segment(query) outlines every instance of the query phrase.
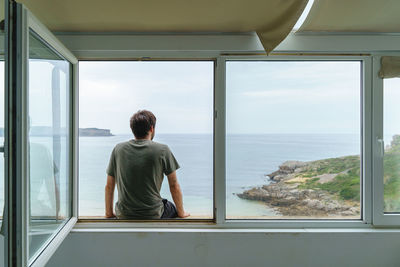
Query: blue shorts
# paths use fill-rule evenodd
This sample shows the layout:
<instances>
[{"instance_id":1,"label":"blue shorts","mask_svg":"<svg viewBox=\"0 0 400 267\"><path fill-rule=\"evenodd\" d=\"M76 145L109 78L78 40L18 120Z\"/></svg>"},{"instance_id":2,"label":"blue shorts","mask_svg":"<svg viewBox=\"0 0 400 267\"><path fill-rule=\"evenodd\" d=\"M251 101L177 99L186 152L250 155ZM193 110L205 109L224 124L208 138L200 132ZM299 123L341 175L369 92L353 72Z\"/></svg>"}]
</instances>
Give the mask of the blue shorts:
<instances>
[{"instance_id":1,"label":"blue shorts","mask_svg":"<svg viewBox=\"0 0 400 267\"><path fill-rule=\"evenodd\" d=\"M164 205L164 211L161 217L161 219L175 218L178 217L177 211L175 206L174 203L171 202L166 199L163 199L162 201Z\"/></svg>"}]
</instances>

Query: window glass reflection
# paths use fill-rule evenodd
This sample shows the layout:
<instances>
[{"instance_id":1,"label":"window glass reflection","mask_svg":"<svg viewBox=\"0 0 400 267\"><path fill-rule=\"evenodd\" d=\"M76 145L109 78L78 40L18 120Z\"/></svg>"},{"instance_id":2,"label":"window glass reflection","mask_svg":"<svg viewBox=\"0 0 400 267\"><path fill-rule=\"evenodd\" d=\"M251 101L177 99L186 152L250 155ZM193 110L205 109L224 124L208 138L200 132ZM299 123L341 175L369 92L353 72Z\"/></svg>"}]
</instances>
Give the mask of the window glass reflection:
<instances>
[{"instance_id":1,"label":"window glass reflection","mask_svg":"<svg viewBox=\"0 0 400 267\"><path fill-rule=\"evenodd\" d=\"M29 116L28 120L29 128L28 140L29 188L29 255L30 259L39 252L49 239L63 226L70 216L70 189L69 156L69 117L68 113L70 64L54 52L31 31L29 41L29 74L28 97Z\"/></svg>"},{"instance_id":2,"label":"window glass reflection","mask_svg":"<svg viewBox=\"0 0 400 267\"><path fill-rule=\"evenodd\" d=\"M4 147L4 63L3 58L4 57L0 56L0 147ZM4 189L4 182L5 184L4 177L4 154L0 152L0 225L1 227L4 207L4 198L5 194ZM1 41L1 37L0 35L0 39Z\"/></svg>"}]
</instances>

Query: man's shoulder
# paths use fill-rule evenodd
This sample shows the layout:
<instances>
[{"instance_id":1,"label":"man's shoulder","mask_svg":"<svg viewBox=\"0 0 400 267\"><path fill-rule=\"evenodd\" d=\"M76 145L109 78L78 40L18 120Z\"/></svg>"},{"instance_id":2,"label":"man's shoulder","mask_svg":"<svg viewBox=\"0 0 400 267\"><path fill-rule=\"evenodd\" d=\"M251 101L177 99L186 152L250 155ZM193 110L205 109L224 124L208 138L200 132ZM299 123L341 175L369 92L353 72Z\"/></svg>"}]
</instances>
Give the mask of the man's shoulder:
<instances>
[{"instance_id":1,"label":"man's shoulder","mask_svg":"<svg viewBox=\"0 0 400 267\"><path fill-rule=\"evenodd\" d=\"M129 145L129 141L124 141L126 142L121 142L115 145L114 150L115 151L117 151L121 149L122 148L128 147Z\"/></svg>"},{"instance_id":2,"label":"man's shoulder","mask_svg":"<svg viewBox=\"0 0 400 267\"><path fill-rule=\"evenodd\" d=\"M168 145L161 143L153 141L148 141L150 142L146 145L154 149L162 151L168 151L169 149ZM134 140L130 140L128 141L122 142L115 145L114 149L116 152L122 149L135 147L136 146L132 143L133 141Z\"/></svg>"},{"instance_id":3,"label":"man's shoulder","mask_svg":"<svg viewBox=\"0 0 400 267\"><path fill-rule=\"evenodd\" d=\"M168 150L169 150L169 149L168 145L153 141L152 142L151 140L150 145L153 147L157 149L164 150L162 151Z\"/></svg>"}]
</instances>

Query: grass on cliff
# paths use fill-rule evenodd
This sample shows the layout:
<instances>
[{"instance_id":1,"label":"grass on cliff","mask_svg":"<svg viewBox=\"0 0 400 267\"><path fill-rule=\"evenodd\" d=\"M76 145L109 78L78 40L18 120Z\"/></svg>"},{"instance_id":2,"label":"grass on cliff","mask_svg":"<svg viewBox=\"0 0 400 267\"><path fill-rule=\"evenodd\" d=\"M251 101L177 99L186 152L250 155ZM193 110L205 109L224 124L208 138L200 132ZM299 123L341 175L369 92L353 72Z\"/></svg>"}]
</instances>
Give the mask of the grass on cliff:
<instances>
[{"instance_id":1,"label":"grass on cliff","mask_svg":"<svg viewBox=\"0 0 400 267\"><path fill-rule=\"evenodd\" d=\"M333 180L325 183L320 183L318 178L309 179L304 183L298 186L298 188L305 189L320 189L336 195L343 200L347 200L360 201L360 160L359 156L347 156L347 157L327 159L313 162L305 169L300 173L304 177L313 177L324 174L338 174Z\"/></svg>"},{"instance_id":2,"label":"grass on cliff","mask_svg":"<svg viewBox=\"0 0 400 267\"><path fill-rule=\"evenodd\" d=\"M300 173L302 177L312 177L324 174L334 174L343 172L350 169L360 167L360 160L359 156L348 156L346 157L334 158L319 160L313 162L308 166Z\"/></svg>"},{"instance_id":3,"label":"grass on cliff","mask_svg":"<svg viewBox=\"0 0 400 267\"><path fill-rule=\"evenodd\" d=\"M297 187L299 188L308 189L320 189L336 195L343 200L360 201L360 160L359 156L349 156L345 157L326 159L312 162L299 174L303 177L311 177L305 182ZM384 209L389 212L400 211L400 135L394 136L390 147L385 151L384 162ZM332 181L324 183L320 183L318 178L311 178L323 174L338 174Z\"/></svg>"},{"instance_id":4,"label":"grass on cliff","mask_svg":"<svg viewBox=\"0 0 400 267\"><path fill-rule=\"evenodd\" d=\"M385 151L384 162L384 211L391 212L400 211L400 136L396 135L393 138L390 148Z\"/></svg>"}]
</instances>

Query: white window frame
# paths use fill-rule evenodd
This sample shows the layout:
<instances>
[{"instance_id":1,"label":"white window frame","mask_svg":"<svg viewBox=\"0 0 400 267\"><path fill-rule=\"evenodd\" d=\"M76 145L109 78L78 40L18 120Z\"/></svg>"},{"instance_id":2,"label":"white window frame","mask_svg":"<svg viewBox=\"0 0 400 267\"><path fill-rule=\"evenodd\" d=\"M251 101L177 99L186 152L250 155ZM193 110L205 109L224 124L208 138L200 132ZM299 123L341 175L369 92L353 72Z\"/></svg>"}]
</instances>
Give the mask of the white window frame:
<instances>
[{"instance_id":1,"label":"white window frame","mask_svg":"<svg viewBox=\"0 0 400 267\"><path fill-rule=\"evenodd\" d=\"M184 220L171 222L159 221L124 221L122 222L106 220L92 220L80 219L77 228L84 227L116 227L155 227L159 228L172 227L187 228L199 227L212 228L216 227L231 228L293 228L316 227L320 228L343 227L368 227L371 222L371 215L372 199L371 195L362 193L362 217L358 220L321 220L313 219L293 220L279 219L257 220L230 220L226 219L226 204L225 135L225 114L226 110L225 87L226 61L233 60L254 61L359 61L363 64L361 66L360 97L360 133L363 133L362 148L360 151L366 151L363 153L361 185L362 187L361 192L371 189L371 170L366 166L371 166L371 156L367 151L371 151L370 144L367 140L370 140L371 114L370 109L366 110L364 102L368 103L371 99L371 84L369 81L371 70L371 58L367 56L250 56L220 56L215 60L214 109L214 204L214 223L212 224L203 220L192 220L188 221ZM166 56L163 60L174 60Z\"/></svg>"},{"instance_id":2,"label":"white window frame","mask_svg":"<svg viewBox=\"0 0 400 267\"><path fill-rule=\"evenodd\" d=\"M266 56L259 41L254 33L234 34L186 34L182 35L172 34L123 34L91 33L76 34L58 33L59 38L68 47L82 60L137 60L158 59L169 60L184 59L188 60L197 59L216 59L214 100L215 104L214 135L215 140L214 163L214 188L215 198L214 203L215 213L214 222L189 221L175 222L162 222L148 221L144 222L130 221L119 222L113 221L94 222L86 221L79 222L75 227L78 231L106 231L119 231L123 228L136 229L150 228L205 229L221 228L242 229L257 228L268 229L331 228L342 228L347 230L354 228L372 228L377 225L376 192L373 188L377 180L375 168L373 162L376 156L376 142L374 138L376 130L376 113L373 88L377 81L372 66L372 57L379 51L395 51L400 44L400 36L395 35L347 34L290 34L275 50L275 56ZM363 76L362 84L363 88L360 114L363 114L362 121L363 172L362 189L362 220L356 220L245 220L237 221L225 219L225 205L226 187L225 174L225 98L225 63L227 59L240 60L274 60L279 58L283 60L353 60L360 60L364 62L362 70Z\"/></svg>"},{"instance_id":3,"label":"white window frame","mask_svg":"<svg viewBox=\"0 0 400 267\"><path fill-rule=\"evenodd\" d=\"M77 190L72 188L76 184L74 180L77 167L74 163L73 156L77 152L75 139L76 127L72 126L70 130L69 151L69 175L71 184L71 216L67 222L42 244L41 248L30 260L28 254L29 220L28 213L29 205L28 152L28 111L27 107L28 101L29 59L29 35L31 29L51 48L71 63L70 90L70 104L69 108L70 114L70 125L74 122L73 113L74 108L72 98L76 95L73 84L77 82L72 78L74 73L77 73L77 59L30 11L21 4L13 3L12 5L15 23L16 44L13 44L13 51L16 55L11 58L16 62L9 62L7 66L15 66L8 74L8 90L17 92L14 98L10 93L5 106L15 105L16 114L10 114L7 118L7 128L11 122L14 126L15 134L9 127L6 137L16 136L12 142L7 138L6 154L7 171L13 175L7 178L7 201L6 212L8 221L5 233L7 246L17 246L18 250L7 249L6 264L18 266L44 266L73 227L77 221L76 198L72 193Z\"/></svg>"},{"instance_id":4,"label":"white window frame","mask_svg":"<svg viewBox=\"0 0 400 267\"><path fill-rule=\"evenodd\" d=\"M357 220L339 219L329 220L331 219L287 219L283 218L279 219L259 220L229 220L225 219L224 223L228 225L242 227L245 225L251 225L269 228L282 227L362 227L371 223L372 203L372 199L371 194L366 193L371 189L371 169L372 156L370 152L371 141L371 121L372 119L370 109L365 103L371 102L371 86L370 79L372 64L371 58L367 56L335 56L261 56L257 57L253 56L240 56L242 57L233 56L223 57L225 64L222 65L226 66L226 61L286 61L290 62L301 61L305 62L320 61L361 61L360 69L361 73L360 78L360 142L361 169L360 182L361 219ZM225 139L222 141L225 143Z\"/></svg>"},{"instance_id":5,"label":"white window frame","mask_svg":"<svg viewBox=\"0 0 400 267\"><path fill-rule=\"evenodd\" d=\"M59 54L70 63L69 99L69 138L69 164L70 198L70 202L69 204L71 215L70 219L57 231L53 233L51 237L47 239L41 249L32 259L28 261L29 266L44 266L71 230L77 221L77 199L75 195L77 188L76 180L77 182L77 166L74 162L74 158L77 154L77 144L76 140L77 130L74 119L75 111L74 100L77 93L77 84L78 60L31 12L23 6L24 14L27 18L27 26L24 34L26 34L27 56L29 61L29 31L32 30L54 51ZM28 75L25 82L28 83Z\"/></svg>"}]
</instances>

